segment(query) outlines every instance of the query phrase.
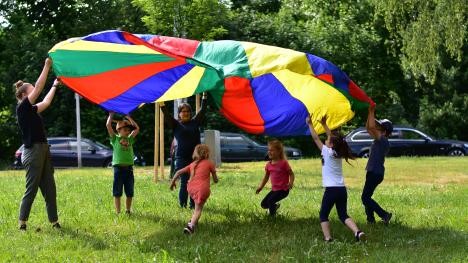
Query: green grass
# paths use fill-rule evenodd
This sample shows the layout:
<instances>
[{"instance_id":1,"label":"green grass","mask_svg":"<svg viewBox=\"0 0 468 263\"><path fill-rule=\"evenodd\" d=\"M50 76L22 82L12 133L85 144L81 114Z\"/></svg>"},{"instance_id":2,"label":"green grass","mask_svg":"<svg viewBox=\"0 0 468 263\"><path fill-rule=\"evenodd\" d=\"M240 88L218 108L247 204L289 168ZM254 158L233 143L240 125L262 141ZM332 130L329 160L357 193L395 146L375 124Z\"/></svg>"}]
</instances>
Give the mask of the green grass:
<instances>
[{"instance_id":1,"label":"green grass","mask_svg":"<svg viewBox=\"0 0 468 263\"><path fill-rule=\"evenodd\" d=\"M17 230L17 217L20 199L24 190L24 171L0 171L0 235L3 239L0 248L0 261L23 262L190 262L419 262L468 262L468 256L468 158L388 158L386 165L387 169L385 180L374 196L383 206L395 214L389 227L379 223L371 227L365 223L365 214L360 202L360 196L365 176L365 160L359 160L351 166L345 164L345 180L348 187L348 213L368 235L369 239L364 243L355 243L352 233L340 223L334 209L330 217L334 243L323 243L318 214L322 195L320 159L289 161L296 175L296 186L282 203L278 218L269 218L259 204L268 189L255 196L255 190L263 175L264 163L224 164L218 171L220 182L212 187L212 194L205 208L196 233L192 236L184 236L181 231L191 215L191 210L178 208L177 191L171 192L167 181L152 182L152 167L136 168L134 214L129 217L124 214L115 215L111 193L112 169L55 170L58 190L59 217L63 227L62 231L55 231L47 222L43 198L39 193L32 209L27 233Z\"/></svg>"}]
</instances>

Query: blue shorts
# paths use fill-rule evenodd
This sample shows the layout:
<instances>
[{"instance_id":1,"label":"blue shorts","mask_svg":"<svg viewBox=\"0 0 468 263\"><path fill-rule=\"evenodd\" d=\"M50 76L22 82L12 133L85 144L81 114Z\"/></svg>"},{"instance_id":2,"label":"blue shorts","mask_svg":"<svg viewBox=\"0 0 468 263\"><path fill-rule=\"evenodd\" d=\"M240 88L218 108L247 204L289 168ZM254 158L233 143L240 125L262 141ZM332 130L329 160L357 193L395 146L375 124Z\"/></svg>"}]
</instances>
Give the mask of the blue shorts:
<instances>
[{"instance_id":1,"label":"blue shorts","mask_svg":"<svg viewBox=\"0 0 468 263\"><path fill-rule=\"evenodd\" d=\"M121 197L123 193L123 189L125 191L125 195L128 197L133 197L134 195L134 180L133 167L131 166L114 166L113 168L114 172L113 191L113 196L116 197Z\"/></svg>"}]
</instances>

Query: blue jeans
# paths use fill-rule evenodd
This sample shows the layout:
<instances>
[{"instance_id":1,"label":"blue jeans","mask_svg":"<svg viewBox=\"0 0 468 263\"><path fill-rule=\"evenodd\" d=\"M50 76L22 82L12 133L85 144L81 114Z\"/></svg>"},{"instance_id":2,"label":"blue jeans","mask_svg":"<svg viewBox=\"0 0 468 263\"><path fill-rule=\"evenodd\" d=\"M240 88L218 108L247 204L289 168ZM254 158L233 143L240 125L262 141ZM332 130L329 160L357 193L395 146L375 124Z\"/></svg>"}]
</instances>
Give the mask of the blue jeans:
<instances>
[{"instance_id":1,"label":"blue jeans","mask_svg":"<svg viewBox=\"0 0 468 263\"><path fill-rule=\"evenodd\" d=\"M125 195L128 197L133 197L134 195L134 180L133 167L131 166L115 166L113 167L114 171L113 192L113 196L116 197L121 197L123 193L123 189L125 191Z\"/></svg>"},{"instance_id":2,"label":"blue jeans","mask_svg":"<svg viewBox=\"0 0 468 263\"><path fill-rule=\"evenodd\" d=\"M179 203L181 207L187 207L188 192L187 188L188 180L190 179L190 175L187 173L183 173L185 174L181 174L180 179L179 199ZM174 167L175 172L185 167L190 164L192 160L181 158L176 157L175 162L175 169ZM190 198L190 208L194 208L195 206L194 202L192 198Z\"/></svg>"}]
</instances>

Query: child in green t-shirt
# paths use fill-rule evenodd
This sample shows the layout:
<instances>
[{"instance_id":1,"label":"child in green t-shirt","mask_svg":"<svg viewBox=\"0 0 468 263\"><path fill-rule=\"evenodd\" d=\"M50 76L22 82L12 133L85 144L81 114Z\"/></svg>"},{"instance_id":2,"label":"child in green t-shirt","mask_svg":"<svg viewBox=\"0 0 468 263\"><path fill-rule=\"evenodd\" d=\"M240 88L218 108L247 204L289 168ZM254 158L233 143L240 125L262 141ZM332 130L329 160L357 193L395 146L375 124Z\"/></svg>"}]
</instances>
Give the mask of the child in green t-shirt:
<instances>
[{"instance_id":1,"label":"child in green t-shirt","mask_svg":"<svg viewBox=\"0 0 468 263\"><path fill-rule=\"evenodd\" d=\"M126 214L131 214L131 209L132 201L134 193L134 184L133 163L134 157L133 146L136 135L139 133L139 126L128 114L123 121L118 121L116 126L117 134L114 131L112 126L113 116L113 112L110 112L107 120L106 125L110 138L110 142L113 148L113 157L112 162L114 174L113 187L113 192L115 208L117 215L121 210L121 198L124 189L126 197Z\"/></svg>"}]
</instances>

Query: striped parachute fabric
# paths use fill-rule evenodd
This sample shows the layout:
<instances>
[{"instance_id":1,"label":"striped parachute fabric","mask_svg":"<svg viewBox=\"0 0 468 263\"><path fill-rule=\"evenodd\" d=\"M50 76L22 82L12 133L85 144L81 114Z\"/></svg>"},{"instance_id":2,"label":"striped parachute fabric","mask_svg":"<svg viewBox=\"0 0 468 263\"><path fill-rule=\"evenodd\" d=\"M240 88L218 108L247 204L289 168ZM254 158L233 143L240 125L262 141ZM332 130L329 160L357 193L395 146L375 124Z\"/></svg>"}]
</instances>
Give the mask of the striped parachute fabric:
<instances>
[{"instance_id":1,"label":"striped parachute fabric","mask_svg":"<svg viewBox=\"0 0 468 263\"><path fill-rule=\"evenodd\" d=\"M304 119L310 114L313 120L318 120L327 115L329 128L336 128L353 118L356 108L366 107L374 103L348 76L332 63L313 55L282 48L254 43L227 40L207 42L155 35L139 35L121 31L105 31L78 38L70 39L56 44L49 52L56 75L70 88L90 101L99 105L107 110L126 114L134 110L143 103L162 102L186 97L206 91L211 95L222 114L230 121L245 131L254 134L264 134L272 136L289 136L310 134ZM316 131L323 132L322 126L315 122Z\"/></svg>"}]
</instances>

